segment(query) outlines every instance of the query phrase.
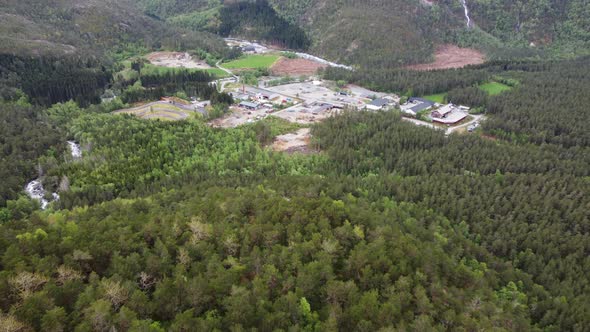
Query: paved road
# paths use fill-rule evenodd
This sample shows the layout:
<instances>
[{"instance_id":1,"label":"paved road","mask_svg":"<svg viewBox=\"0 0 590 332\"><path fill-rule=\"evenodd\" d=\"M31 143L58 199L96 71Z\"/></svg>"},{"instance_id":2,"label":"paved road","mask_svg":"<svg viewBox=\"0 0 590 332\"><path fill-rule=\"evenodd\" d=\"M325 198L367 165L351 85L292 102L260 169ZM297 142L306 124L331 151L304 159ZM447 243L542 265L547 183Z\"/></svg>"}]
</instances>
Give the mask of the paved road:
<instances>
[{"instance_id":1,"label":"paved road","mask_svg":"<svg viewBox=\"0 0 590 332\"><path fill-rule=\"evenodd\" d=\"M440 128L428 122L423 121L411 118L402 117L402 119L406 121L411 122L416 125L428 127L432 129L440 129Z\"/></svg>"},{"instance_id":2,"label":"paved road","mask_svg":"<svg viewBox=\"0 0 590 332\"><path fill-rule=\"evenodd\" d=\"M220 60L214 65L218 68L222 70L230 75L235 79L239 79L240 78L233 73L233 72L228 69L221 66L220 64L222 60Z\"/></svg>"},{"instance_id":3,"label":"paved road","mask_svg":"<svg viewBox=\"0 0 590 332\"><path fill-rule=\"evenodd\" d=\"M480 124L482 120L485 120L485 115L480 115L469 115L473 117L473 120L470 121L461 125L455 127L451 127L446 130L445 135L447 135L447 136L461 128L463 128L475 123L476 122L480 122Z\"/></svg>"},{"instance_id":4,"label":"paved road","mask_svg":"<svg viewBox=\"0 0 590 332\"><path fill-rule=\"evenodd\" d=\"M236 75L231 71L221 66L220 64L222 60L219 60L215 65L217 68L222 70L230 75L232 77L220 79L216 81L215 82L218 87L220 92L223 92L227 83L234 83L239 81L239 77Z\"/></svg>"},{"instance_id":5,"label":"paved road","mask_svg":"<svg viewBox=\"0 0 590 332\"><path fill-rule=\"evenodd\" d=\"M470 121L461 125L453 127L450 127L445 130L445 134L447 136L461 128L467 127L476 122L480 122L486 119L485 115L469 115L473 117L474 118ZM428 122L423 121L411 118L402 117L403 120L414 123L416 125L428 127L434 129L440 130L444 130L443 128L434 125Z\"/></svg>"}]
</instances>

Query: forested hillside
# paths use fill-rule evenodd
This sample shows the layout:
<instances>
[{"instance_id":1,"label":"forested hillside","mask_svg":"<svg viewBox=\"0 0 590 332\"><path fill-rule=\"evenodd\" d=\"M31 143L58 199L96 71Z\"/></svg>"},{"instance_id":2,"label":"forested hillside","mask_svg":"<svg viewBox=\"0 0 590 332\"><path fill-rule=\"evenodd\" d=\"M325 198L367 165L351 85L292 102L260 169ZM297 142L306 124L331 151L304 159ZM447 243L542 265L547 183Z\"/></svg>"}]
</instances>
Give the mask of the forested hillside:
<instances>
[{"instance_id":1,"label":"forested hillside","mask_svg":"<svg viewBox=\"0 0 590 332\"><path fill-rule=\"evenodd\" d=\"M132 0L9 0L0 2L0 330L13 332L46 331L435 331L587 331L590 323L590 135L587 129L590 100L590 57L571 58L587 50L587 9L583 0L527 1L468 0L474 24L467 30L460 1L377 0L357 1L315 0L286 1ZM292 123L272 115L234 128L217 128L211 119L226 113L234 98L217 86L241 86L228 80L214 84L216 68L167 68L148 63L145 54L157 50L184 50L210 65L241 51L224 46L221 35L251 37L283 47L302 49L355 65L354 70L327 68L319 73L324 84L336 86L341 97L353 84L405 98L435 94L447 102L472 106L468 117L482 120L480 127L447 133L446 127L418 126L402 117L396 106L378 113L346 108L315 124ZM459 69L416 72L398 67L429 60L436 45L448 42L499 50L483 64ZM271 145L276 137L296 131L310 131L304 153L275 152ZM174 105L182 101L185 118L138 117L114 111ZM25 184L34 179L44 186L47 209L25 194ZM172 102L149 102L173 95ZM549 55L568 59L543 59Z\"/></svg>"},{"instance_id":2,"label":"forested hillside","mask_svg":"<svg viewBox=\"0 0 590 332\"><path fill-rule=\"evenodd\" d=\"M182 31L167 26L160 21L145 15L138 9L133 1L125 0L121 1L101 0L88 1L72 0L61 1L53 0L48 1L26 0L8 0L0 3L0 52L19 55L28 54L79 54L95 56L102 56L105 51L120 50L131 48L144 47L150 49L162 46L174 49L178 48L193 49L201 48L211 52L221 52L224 46L220 40L206 33Z\"/></svg>"},{"instance_id":3,"label":"forested hillside","mask_svg":"<svg viewBox=\"0 0 590 332\"><path fill-rule=\"evenodd\" d=\"M498 63L457 71L420 73L415 77L432 87L475 86L494 77L517 78L520 84L507 93L486 99L485 107L495 107L490 119L505 116L515 123L511 130L491 120L481 136L450 135L404 122L397 113L346 112L312 128L317 155L289 155L273 152L262 145L271 138L294 127L273 119L233 129L214 129L197 118L178 122L147 121L129 116L107 114L108 104L81 109L72 102L51 107L41 118L83 145L82 159L45 159L43 183L51 191L59 189L61 199L47 212L34 211L35 205L25 198L12 199L0 211L2 219L0 292L3 323L36 329L157 330L256 328L263 329L296 327L312 330L374 330L382 327L402 329L454 331L458 329L576 331L588 326L590 272L587 262L589 247L590 150L583 135L577 135L578 121L560 121L561 131L546 130L543 140L524 134L539 126L550 128L556 122L543 111L536 116L528 110L586 84L587 58L569 62L536 62ZM586 112L584 103L571 102L567 113L574 119ZM399 72L398 79L411 79L410 72ZM48 142L59 153L62 142ZM546 81L546 75L568 79ZM535 103L516 103L534 97ZM14 118L32 117L16 112ZM24 155L26 147L15 147Z\"/></svg>"},{"instance_id":4,"label":"forested hillside","mask_svg":"<svg viewBox=\"0 0 590 332\"><path fill-rule=\"evenodd\" d=\"M26 182L42 174L48 165L56 165L64 147L63 137L65 132L49 123L45 112L28 104L25 96L21 96L21 100L17 103L6 103L0 102L0 179L2 179L0 187L0 206L5 206L7 200L16 200L21 192ZM4 220L3 216L0 212L0 220Z\"/></svg>"}]
</instances>

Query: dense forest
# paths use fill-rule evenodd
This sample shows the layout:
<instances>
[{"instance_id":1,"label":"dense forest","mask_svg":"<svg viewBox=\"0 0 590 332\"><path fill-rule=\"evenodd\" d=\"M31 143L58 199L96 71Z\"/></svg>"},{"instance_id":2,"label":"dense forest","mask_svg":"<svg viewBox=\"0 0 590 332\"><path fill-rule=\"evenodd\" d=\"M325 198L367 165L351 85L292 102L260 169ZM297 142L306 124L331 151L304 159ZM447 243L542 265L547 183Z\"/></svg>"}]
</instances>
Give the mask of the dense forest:
<instances>
[{"instance_id":1,"label":"dense forest","mask_svg":"<svg viewBox=\"0 0 590 332\"><path fill-rule=\"evenodd\" d=\"M271 8L266 0L258 0L255 2L239 2L225 6L221 9L220 14L221 24L219 28L219 33L224 36L235 35L256 39L260 39L272 44L292 49L306 50L310 45L310 41L305 32L296 25L290 23L277 15L273 8Z\"/></svg>"},{"instance_id":2,"label":"dense forest","mask_svg":"<svg viewBox=\"0 0 590 332\"><path fill-rule=\"evenodd\" d=\"M5 54L0 54L0 95L5 99L15 99L18 95L18 89L26 93L34 103L49 106L55 103L73 100L84 106L93 103L100 102L100 96L109 82L112 74L106 69L102 63L92 58L83 58L71 56L61 57L50 56L32 57L24 57Z\"/></svg>"},{"instance_id":3,"label":"dense forest","mask_svg":"<svg viewBox=\"0 0 590 332\"><path fill-rule=\"evenodd\" d=\"M222 92L218 92L216 87L212 84L213 76L206 72L202 71L192 71L184 69L178 69L170 70L160 73L145 73L141 70L141 66L136 67L139 72L137 77L131 80L115 82L114 86L116 86L122 90L120 98L124 103L132 103L141 101L158 100L163 97L173 95L180 92L188 96L194 96L206 100L211 100L213 104L222 103L228 105L232 104L233 100L229 94ZM133 66L137 65L134 62Z\"/></svg>"},{"instance_id":4,"label":"dense forest","mask_svg":"<svg viewBox=\"0 0 590 332\"><path fill-rule=\"evenodd\" d=\"M587 7L583 1L468 1L476 26L466 31L460 1L424 2L399 0L367 0L361 8L356 2L325 0L271 1L149 0L130 1L8 0L0 6L0 328L7 331L467 331L586 331L590 325L590 138L586 126L590 99L590 58L548 61L532 55L572 56L587 51ZM345 111L311 127L310 153L280 153L269 147L275 137L304 127L272 116L235 128L213 128L200 116L178 121L147 120L111 111L169 95L207 99L223 113L233 101L230 95L218 92L209 73L187 69L155 69L139 57L152 50L183 50L213 63L232 54L218 35L245 36L355 64L355 70L325 69L322 78L412 97L439 93L449 102L468 105L487 118L473 133L445 135L445 131L415 126L394 110L382 112ZM429 60L435 45L444 42L502 48L485 64L458 69L417 72L400 69L402 65ZM45 210L23 192L26 183L38 177L48 193L60 194ZM507 90L495 95L481 86L501 82ZM79 142L82 156L73 158L65 141ZM531 40L540 51L531 53ZM107 88L110 98L99 98Z\"/></svg>"},{"instance_id":5,"label":"dense forest","mask_svg":"<svg viewBox=\"0 0 590 332\"><path fill-rule=\"evenodd\" d=\"M25 96L17 103L8 103L0 102L0 177L1 181L0 190L0 207L6 206L6 200L15 200L23 189L25 183L42 174L45 168L57 165L60 156L65 147L63 141L64 131L49 122L46 113L39 109L28 104Z\"/></svg>"},{"instance_id":6,"label":"dense forest","mask_svg":"<svg viewBox=\"0 0 590 332\"><path fill-rule=\"evenodd\" d=\"M528 109L572 93L568 111L574 119L585 112L584 96L575 94L576 88L587 85L588 58L575 61L498 63L460 70L415 73L425 86L467 90L491 79L520 83L507 93L485 97L484 107L492 112L480 135L452 135L407 123L395 112L346 112L313 127L313 147L323 153L308 155L287 155L264 148L273 136L299 128L274 118L232 129L213 129L198 119L176 122L146 121L130 116L108 114L108 103L82 109L71 101L34 114L59 129L48 147L60 153L65 136L82 143L83 159L58 158L43 165L43 182L49 191L58 190L61 197L48 211L38 213L25 197L16 199L17 183L0 212L2 217L0 247L2 253L0 283L2 323L37 330L150 330L277 329L370 331L381 328L448 331L482 329L565 331L583 330L588 324L590 275L589 262L590 151L583 134L577 134L578 121L567 121L567 115L557 115L563 131L546 131L543 141L525 134L540 126L551 128L555 121L544 112L531 113ZM515 124L510 131L495 122L502 115ZM392 85L412 78L410 72L399 71ZM511 108L511 102L534 100ZM35 116L24 111L11 117ZM41 148L28 159L43 155ZM37 176L30 167L26 176Z\"/></svg>"}]
</instances>

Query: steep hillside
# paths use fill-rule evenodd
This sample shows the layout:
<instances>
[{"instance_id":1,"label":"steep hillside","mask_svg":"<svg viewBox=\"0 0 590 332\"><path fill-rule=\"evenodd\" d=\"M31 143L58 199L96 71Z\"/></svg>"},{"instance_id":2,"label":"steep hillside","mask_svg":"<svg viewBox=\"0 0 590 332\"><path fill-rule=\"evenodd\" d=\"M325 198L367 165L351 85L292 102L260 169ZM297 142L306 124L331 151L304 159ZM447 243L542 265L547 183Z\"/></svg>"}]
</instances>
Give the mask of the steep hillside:
<instances>
[{"instance_id":1,"label":"steep hillside","mask_svg":"<svg viewBox=\"0 0 590 332\"><path fill-rule=\"evenodd\" d=\"M274 0L271 2L281 14L297 22L304 27L313 40L313 51L339 61L377 66L399 66L405 64L418 63L428 60L434 49L435 37L440 27L448 27L452 23L443 19L448 15L441 15L438 26L432 23L435 19L431 11L417 2L402 0L385 1L381 0L364 1L362 6L350 1L303 0L301 6L295 6L298 1Z\"/></svg>"},{"instance_id":2,"label":"steep hillside","mask_svg":"<svg viewBox=\"0 0 590 332\"><path fill-rule=\"evenodd\" d=\"M315 51L337 60L372 65L412 64L428 60L434 49L431 45L447 42L484 49L493 57L526 56L537 54L536 50L540 47L560 56L587 53L590 46L590 8L584 0L573 0L559 1L551 0L537 1L469 0L465 2L469 15L469 29L463 3L459 0L422 1L412 0L373 0L363 1L362 5L351 1L327 0L269 0L275 9L285 18L301 25L312 37Z\"/></svg>"},{"instance_id":3,"label":"steep hillside","mask_svg":"<svg viewBox=\"0 0 590 332\"><path fill-rule=\"evenodd\" d=\"M182 31L168 27L164 22L147 16L137 9L136 4L130 1L96 0L91 1L69 0L50 0L46 1L30 0L8 0L0 3L0 52L14 54L69 54L74 53L100 55L106 50L112 50L117 47L123 48L130 44L136 47L157 48L162 46L170 48L200 48L213 52L220 52L224 47L223 43L214 36L204 33Z\"/></svg>"}]
</instances>

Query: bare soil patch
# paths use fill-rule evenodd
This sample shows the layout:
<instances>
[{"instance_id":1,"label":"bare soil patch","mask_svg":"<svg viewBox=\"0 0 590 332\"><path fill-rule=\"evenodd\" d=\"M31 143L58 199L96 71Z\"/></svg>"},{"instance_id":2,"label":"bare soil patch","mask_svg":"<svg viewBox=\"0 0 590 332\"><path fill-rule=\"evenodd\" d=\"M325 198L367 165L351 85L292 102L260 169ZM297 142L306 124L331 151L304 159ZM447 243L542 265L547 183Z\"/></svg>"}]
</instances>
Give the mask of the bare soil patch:
<instances>
[{"instance_id":1,"label":"bare soil patch","mask_svg":"<svg viewBox=\"0 0 590 332\"><path fill-rule=\"evenodd\" d=\"M302 128L295 132L282 135L276 137L271 147L275 151L280 151L289 153L293 153L297 152L302 153L311 153L313 152L309 147L311 137L309 128Z\"/></svg>"},{"instance_id":2,"label":"bare soil patch","mask_svg":"<svg viewBox=\"0 0 590 332\"><path fill-rule=\"evenodd\" d=\"M407 66L406 68L414 70L422 71L440 69L461 68L466 66L484 63L485 59L485 55L481 52L477 50L468 48L461 48L454 45L446 44L438 47L435 53L435 61L432 63Z\"/></svg>"},{"instance_id":3,"label":"bare soil patch","mask_svg":"<svg viewBox=\"0 0 590 332\"><path fill-rule=\"evenodd\" d=\"M318 69L327 67L326 65L321 63L310 60L300 58L294 59L285 58L281 58L269 69L273 75L288 75L292 76L301 75L312 75L317 73Z\"/></svg>"},{"instance_id":4,"label":"bare soil patch","mask_svg":"<svg viewBox=\"0 0 590 332\"><path fill-rule=\"evenodd\" d=\"M204 69L212 68L206 62L201 60L195 59L188 53L184 52L154 52L147 55L146 57L152 65L174 68Z\"/></svg>"}]
</instances>

